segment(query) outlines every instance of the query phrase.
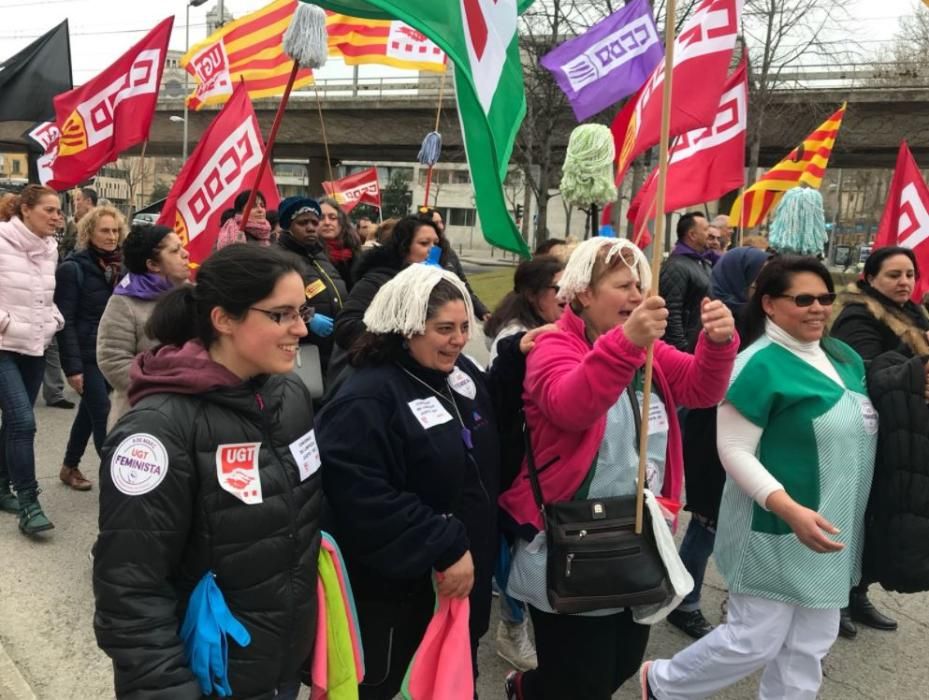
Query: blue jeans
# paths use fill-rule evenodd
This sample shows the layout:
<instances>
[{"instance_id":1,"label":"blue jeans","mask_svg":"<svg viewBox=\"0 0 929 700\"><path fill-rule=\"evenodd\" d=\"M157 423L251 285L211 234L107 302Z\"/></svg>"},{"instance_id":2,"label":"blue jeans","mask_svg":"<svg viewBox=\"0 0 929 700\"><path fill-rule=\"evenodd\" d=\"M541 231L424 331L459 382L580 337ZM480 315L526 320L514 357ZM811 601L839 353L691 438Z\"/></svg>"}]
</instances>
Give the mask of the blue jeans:
<instances>
[{"instance_id":1,"label":"blue jeans","mask_svg":"<svg viewBox=\"0 0 929 700\"><path fill-rule=\"evenodd\" d=\"M77 468L84 453L89 439L92 433L97 455L101 455L107 432L107 420L110 408L109 392L110 388L96 363L85 363L83 370L83 389L77 414L73 423L63 462L66 467Z\"/></svg>"},{"instance_id":2,"label":"blue jeans","mask_svg":"<svg viewBox=\"0 0 929 700\"><path fill-rule=\"evenodd\" d=\"M677 609L683 612L691 612L700 609L701 591L705 574L709 559L713 552L715 540L715 530L709 526L697 516L693 514L683 540L679 553L682 562L694 581L694 588L683 600Z\"/></svg>"},{"instance_id":3,"label":"blue jeans","mask_svg":"<svg viewBox=\"0 0 929 700\"><path fill-rule=\"evenodd\" d=\"M501 535L499 545L498 555L494 577L495 582L500 594L499 599L499 610L501 618L506 624L522 624L526 617L526 604L507 595L506 590L512 562L512 550L509 543L505 537Z\"/></svg>"},{"instance_id":4,"label":"blue jeans","mask_svg":"<svg viewBox=\"0 0 929 700\"><path fill-rule=\"evenodd\" d=\"M35 470L35 457L34 446L36 427L34 403L42 384L45 366L44 356L35 357L0 350L0 477L8 478L16 491L35 489L37 485Z\"/></svg>"}]
</instances>

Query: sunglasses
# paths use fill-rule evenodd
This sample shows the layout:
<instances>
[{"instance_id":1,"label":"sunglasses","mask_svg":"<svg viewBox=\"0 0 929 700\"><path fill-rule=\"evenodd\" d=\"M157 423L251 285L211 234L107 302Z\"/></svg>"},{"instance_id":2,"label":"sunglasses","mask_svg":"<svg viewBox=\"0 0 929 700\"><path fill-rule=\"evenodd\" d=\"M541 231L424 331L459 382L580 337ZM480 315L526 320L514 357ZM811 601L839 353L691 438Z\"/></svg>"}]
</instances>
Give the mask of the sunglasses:
<instances>
[{"instance_id":1,"label":"sunglasses","mask_svg":"<svg viewBox=\"0 0 929 700\"><path fill-rule=\"evenodd\" d=\"M818 302L822 306L829 306L833 304L836 298L836 293L825 293L827 294L815 295L809 294L791 295L783 294L778 296L784 298L788 298L792 300L797 307L803 308L812 306L814 302Z\"/></svg>"}]
</instances>

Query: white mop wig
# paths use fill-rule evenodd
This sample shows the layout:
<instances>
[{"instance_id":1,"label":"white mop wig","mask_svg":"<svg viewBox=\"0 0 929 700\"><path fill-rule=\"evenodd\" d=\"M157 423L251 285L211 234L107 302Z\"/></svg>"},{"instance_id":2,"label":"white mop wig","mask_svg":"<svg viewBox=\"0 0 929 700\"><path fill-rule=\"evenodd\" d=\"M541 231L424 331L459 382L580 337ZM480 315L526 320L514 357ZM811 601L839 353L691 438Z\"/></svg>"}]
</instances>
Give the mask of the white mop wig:
<instances>
[{"instance_id":1,"label":"white mop wig","mask_svg":"<svg viewBox=\"0 0 929 700\"><path fill-rule=\"evenodd\" d=\"M423 264L412 264L400 272L379 290L365 313L363 321L368 331L375 334L387 334L396 333L406 338L425 333L430 298L436 286L445 280L459 292L467 310L468 317L472 328L476 326L471 298L464 284L456 274L437 267Z\"/></svg>"},{"instance_id":2,"label":"white mop wig","mask_svg":"<svg viewBox=\"0 0 929 700\"><path fill-rule=\"evenodd\" d=\"M598 259L609 268L617 258L632 272L633 278L638 281L642 290L650 288L652 279L651 270L647 259L640 249L628 239L603 237L598 236L587 240L578 245L571 254L559 283L558 299L569 304L573 302L578 294L590 288L593 281L594 269ZM632 263L627 259L631 257Z\"/></svg>"}]
</instances>

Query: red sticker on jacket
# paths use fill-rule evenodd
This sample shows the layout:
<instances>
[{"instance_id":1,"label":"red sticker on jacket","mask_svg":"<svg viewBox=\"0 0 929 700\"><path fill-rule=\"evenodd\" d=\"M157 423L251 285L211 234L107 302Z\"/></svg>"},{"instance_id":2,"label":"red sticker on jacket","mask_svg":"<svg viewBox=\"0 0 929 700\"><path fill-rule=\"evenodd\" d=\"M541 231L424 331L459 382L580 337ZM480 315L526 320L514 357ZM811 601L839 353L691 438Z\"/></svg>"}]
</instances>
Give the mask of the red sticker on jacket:
<instances>
[{"instance_id":1,"label":"red sticker on jacket","mask_svg":"<svg viewBox=\"0 0 929 700\"><path fill-rule=\"evenodd\" d=\"M261 442L223 445L218 446L216 457L216 468L218 482L223 489L245 503L250 505L262 503L263 499L258 463Z\"/></svg>"}]
</instances>

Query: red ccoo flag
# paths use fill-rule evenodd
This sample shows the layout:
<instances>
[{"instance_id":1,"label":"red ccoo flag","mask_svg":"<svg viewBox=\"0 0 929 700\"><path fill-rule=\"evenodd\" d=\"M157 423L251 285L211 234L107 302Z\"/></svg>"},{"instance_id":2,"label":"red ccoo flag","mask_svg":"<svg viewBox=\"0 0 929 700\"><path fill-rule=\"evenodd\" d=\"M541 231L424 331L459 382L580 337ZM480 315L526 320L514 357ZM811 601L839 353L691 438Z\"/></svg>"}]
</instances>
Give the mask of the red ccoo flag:
<instances>
[{"instance_id":1,"label":"red ccoo flag","mask_svg":"<svg viewBox=\"0 0 929 700\"><path fill-rule=\"evenodd\" d=\"M726 83L714 122L711 126L688 132L676 138L669 155L666 213L689 206L714 200L744 184L744 160L748 102L747 63L744 58ZM636 238L648 221L655 217L657 186L657 168L650 175L632 202L627 217L635 222Z\"/></svg>"},{"instance_id":2,"label":"red ccoo flag","mask_svg":"<svg viewBox=\"0 0 929 700\"><path fill-rule=\"evenodd\" d=\"M116 160L121 152L147 139L156 105L174 18L170 17L160 23L112 65L86 84L54 97L56 124L60 131L56 157L50 167L48 185L59 190L67 189L91 177L106 163Z\"/></svg>"},{"instance_id":3,"label":"red ccoo flag","mask_svg":"<svg viewBox=\"0 0 929 700\"><path fill-rule=\"evenodd\" d=\"M919 269L923 271L914 288L912 300L918 304L929 290L929 277L926 273L929 268L929 190L911 153L905 140L901 143L894 175L889 188L887 200L873 247L875 249L888 246L900 246L912 249L916 256Z\"/></svg>"},{"instance_id":4,"label":"red ccoo flag","mask_svg":"<svg viewBox=\"0 0 929 700\"><path fill-rule=\"evenodd\" d=\"M359 204L369 204L381 209L381 199L377 172L376 168L372 167L335 181L326 181L322 183L324 191L338 201L344 211L349 212Z\"/></svg>"},{"instance_id":5,"label":"red ccoo flag","mask_svg":"<svg viewBox=\"0 0 929 700\"><path fill-rule=\"evenodd\" d=\"M670 131L672 137L695 129L712 125L727 76L739 28L743 0L702 0L694 14L682 28L675 41ZM617 182L621 182L629 166L636 157L659 142L665 62L661 61L640 90L617 116L611 126L616 146L617 162Z\"/></svg>"},{"instance_id":6,"label":"red ccoo flag","mask_svg":"<svg viewBox=\"0 0 929 700\"><path fill-rule=\"evenodd\" d=\"M244 85L240 82L235 88L232 96L204 133L196 148L182 168L166 200L158 220L159 224L172 227L184 243L194 264L201 264L212 252L220 229L220 218L223 211L231 206L237 194L250 186L261 160L264 147L259 125ZM271 168L265 170L259 186L269 209L276 209L280 199Z\"/></svg>"}]
</instances>

